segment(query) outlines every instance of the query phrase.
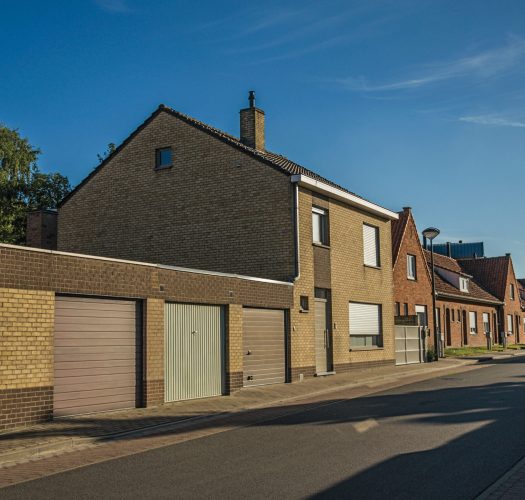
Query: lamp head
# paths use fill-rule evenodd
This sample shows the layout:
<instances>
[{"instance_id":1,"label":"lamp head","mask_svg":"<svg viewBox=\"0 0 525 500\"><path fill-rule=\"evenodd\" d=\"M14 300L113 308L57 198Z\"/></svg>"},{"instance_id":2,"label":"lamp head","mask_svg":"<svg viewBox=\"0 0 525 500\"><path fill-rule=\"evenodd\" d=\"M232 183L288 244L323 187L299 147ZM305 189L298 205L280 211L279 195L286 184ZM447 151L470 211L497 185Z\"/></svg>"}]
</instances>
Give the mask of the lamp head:
<instances>
[{"instance_id":1,"label":"lamp head","mask_svg":"<svg viewBox=\"0 0 525 500\"><path fill-rule=\"evenodd\" d=\"M432 227L429 227L422 232L423 236L424 236L431 241L435 238L440 234L440 230L436 228Z\"/></svg>"}]
</instances>

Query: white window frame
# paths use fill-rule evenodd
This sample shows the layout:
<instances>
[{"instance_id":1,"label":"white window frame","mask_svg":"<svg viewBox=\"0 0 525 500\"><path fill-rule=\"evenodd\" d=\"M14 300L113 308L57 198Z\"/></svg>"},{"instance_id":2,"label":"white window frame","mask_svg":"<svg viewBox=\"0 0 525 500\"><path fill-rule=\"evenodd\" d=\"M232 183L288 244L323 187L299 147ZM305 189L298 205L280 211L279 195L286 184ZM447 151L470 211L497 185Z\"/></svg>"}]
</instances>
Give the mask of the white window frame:
<instances>
[{"instance_id":1,"label":"white window frame","mask_svg":"<svg viewBox=\"0 0 525 500\"><path fill-rule=\"evenodd\" d=\"M483 323L483 327L484 333L490 333L490 326L491 328L490 321L490 313L483 312L482 315Z\"/></svg>"},{"instance_id":2,"label":"white window frame","mask_svg":"<svg viewBox=\"0 0 525 500\"><path fill-rule=\"evenodd\" d=\"M460 275L459 280L460 291L467 292L469 291L469 279L461 276Z\"/></svg>"},{"instance_id":3,"label":"white window frame","mask_svg":"<svg viewBox=\"0 0 525 500\"><path fill-rule=\"evenodd\" d=\"M478 333L477 328L477 312L475 311L469 311L469 328L470 334L474 335Z\"/></svg>"},{"instance_id":4,"label":"white window frame","mask_svg":"<svg viewBox=\"0 0 525 500\"><path fill-rule=\"evenodd\" d=\"M380 304L355 302L349 302L349 345L351 350L368 349L375 349L383 347L383 334L382 305ZM352 318L353 312L355 316L368 314L375 318L369 323L355 325L357 317Z\"/></svg>"},{"instance_id":5,"label":"white window frame","mask_svg":"<svg viewBox=\"0 0 525 500\"><path fill-rule=\"evenodd\" d=\"M416 256L411 254L407 254L407 279L416 281L417 277L416 260Z\"/></svg>"},{"instance_id":6,"label":"white window frame","mask_svg":"<svg viewBox=\"0 0 525 500\"><path fill-rule=\"evenodd\" d=\"M380 242L379 227L364 223L363 226L363 245L364 265L371 267L380 267ZM372 241L374 242L372 248L369 247Z\"/></svg>"},{"instance_id":7,"label":"white window frame","mask_svg":"<svg viewBox=\"0 0 525 500\"><path fill-rule=\"evenodd\" d=\"M328 245L328 211L314 206L312 209L312 242L315 244L324 245ZM317 226L317 221L318 223L318 229ZM317 237L316 232L319 236Z\"/></svg>"},{"instance_id":8,"label":"white window frame","mask_svg":"<svg viewBox=\"0 0 525 500\"><path fill-rule=\"evenodd\" d=\"M507 332L510 336L511 335L514 333L514 319L512 314L508 314L507 317Z\"/></svg>"}]
</instances>

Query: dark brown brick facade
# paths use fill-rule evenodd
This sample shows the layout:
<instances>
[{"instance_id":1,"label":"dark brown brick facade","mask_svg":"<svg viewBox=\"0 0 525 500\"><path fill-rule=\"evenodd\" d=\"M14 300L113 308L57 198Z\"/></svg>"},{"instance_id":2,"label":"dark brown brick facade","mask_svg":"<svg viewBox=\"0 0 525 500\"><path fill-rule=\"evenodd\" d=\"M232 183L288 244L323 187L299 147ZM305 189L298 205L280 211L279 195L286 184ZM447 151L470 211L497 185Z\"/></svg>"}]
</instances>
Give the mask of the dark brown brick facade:
<instances>
[{"instance_id":1,"label":"dark brown brick facade","mask_svg":"<svg viewBox=\"0 0 525 500\"><path fill-rule=\"evenodd\" d=\"M289 281L295 273L292 185L288 176L274 168L165 112L161 112L59 208L58 250L240 274ZM155 149L168 146L173 149L173 166L160 170L155 170Z\"/></svg>"},{"instance_id":2,"label":"dark brown brick facade","mask_svg":"<svg viewBox=\"0 0 525 500\"><path fill-rule=\"evenodd\" d=\"M53 388L49 386L47 387L31 387L19 389L6 389L0 390L0 431L7 429L31 424L48 420L51 418L53 405Z\"/></svg>"}]
</instances>

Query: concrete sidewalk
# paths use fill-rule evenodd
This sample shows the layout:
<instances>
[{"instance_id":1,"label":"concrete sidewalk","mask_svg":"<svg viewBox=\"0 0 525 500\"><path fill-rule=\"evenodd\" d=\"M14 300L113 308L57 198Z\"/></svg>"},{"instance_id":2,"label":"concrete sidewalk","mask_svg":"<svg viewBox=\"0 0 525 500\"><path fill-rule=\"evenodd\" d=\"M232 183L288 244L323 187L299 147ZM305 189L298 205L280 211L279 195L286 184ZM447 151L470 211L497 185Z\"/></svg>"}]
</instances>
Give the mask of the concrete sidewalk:
<instances>
[{"instance_id":1,"label":"concrete sidewalk","mask_svg":"<svg viewBox=\"0 0 525 500\"><path fill-rule=\"evenodd\" d=\"M119 439L129 439L182 428L191 430L192 425L202 425L202 422L246 411L279 406L317 395L327 394L345 389L365 388L375 392L397 385L401 385L439 376L447 372L458 371L479 365L481 360L447 358L434 363L363 369L356 369L348 373L332 376L309 379L299 383L266 386L244 389L232 395L173 403L153 408L140 408L59 419L46 423L0 434L0 467L8 466L54 454Z\"/></svg>"}]
</instances>

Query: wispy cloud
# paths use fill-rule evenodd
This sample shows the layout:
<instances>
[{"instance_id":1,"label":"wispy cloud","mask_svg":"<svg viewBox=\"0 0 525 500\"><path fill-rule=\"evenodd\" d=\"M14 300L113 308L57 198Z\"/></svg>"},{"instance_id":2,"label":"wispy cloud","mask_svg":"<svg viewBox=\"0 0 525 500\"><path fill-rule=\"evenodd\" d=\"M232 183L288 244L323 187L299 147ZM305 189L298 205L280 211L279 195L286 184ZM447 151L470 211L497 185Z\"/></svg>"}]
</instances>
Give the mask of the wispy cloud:
<instances>
[{"instance_id":1,"label":"wispy cloud","mask_svg":"<svg viewBox=\"0 0 525 500\"><path fill-rule=\"evenodd\" d=\"M481 125L495 126L502 127L510 127L525 128L525 122L515 120L495 115L476 115L472 116L463 116L459 118L459 121Z\"/></svg>"},{"instance_id":2,"label":"wispy cloud","mask_svg":"<svg viewBox=\"0 0 525 500\"><path fill-rule=\"evenodd\" d=\"M372 84L364 77L350 77L335 79L335 82L350 90L369 92L395 91L415 89L438 83L456 79L472 77L483 80L504 75L516 69L517 65L525 56L525 40L517 37L511 37L506 45L449 61L429 64L422 66L419 71L419 75L413 77L377 84Z\"/></svg>"},{"instance_id":3,"label":"wispy cloud","mask_svg":"<svg viewBox=\"0 0 525 500\"><path fill-rule=\"evenodd\" d=\"M131 11L131 9L125 0L95 0L95 2L98 6L104 10L112 12L122 13Z\"/></svg>"}]
</instances>

